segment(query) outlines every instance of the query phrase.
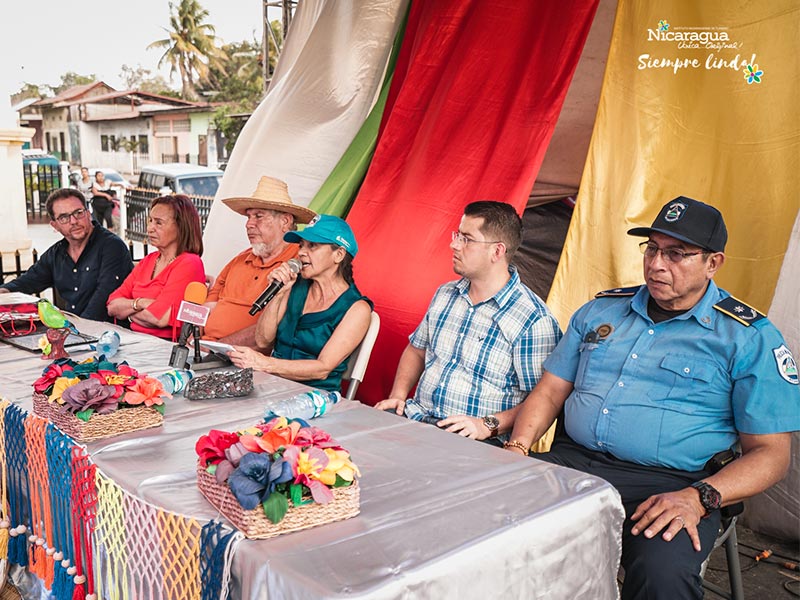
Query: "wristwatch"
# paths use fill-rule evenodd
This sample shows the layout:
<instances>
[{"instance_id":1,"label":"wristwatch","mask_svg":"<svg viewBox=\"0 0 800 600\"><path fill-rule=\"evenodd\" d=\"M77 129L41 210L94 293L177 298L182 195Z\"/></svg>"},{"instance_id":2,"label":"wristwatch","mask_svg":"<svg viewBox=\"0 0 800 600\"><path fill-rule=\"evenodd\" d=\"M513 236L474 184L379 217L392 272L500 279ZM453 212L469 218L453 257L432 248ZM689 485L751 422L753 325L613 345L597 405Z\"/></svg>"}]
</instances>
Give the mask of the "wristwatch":
<instances>
[{"instance_id":1,"label":"wristwatch","mask_svg":"<svg viewBox=\"0 0 800 600\"><path fill-rule=\"evenodd\" d=\"M706 512L706 516L715 510L720 509L722 497L719 491L705 481L698 481L691 484L691 487L697 489L700 497L700 501Z\"/></svg>"},{"instance_id":2,"label":"wristwatch","mask_svg":"<svg viewBox=\"0 0 800 600\"><path fill-rule=\"evenodd\" d=\"M494 437L497 435L500 423L498 418L494 415L490 415L483 417L482 422L485 427L490 430L490 437Z\"/></svg>"}]
</instances>

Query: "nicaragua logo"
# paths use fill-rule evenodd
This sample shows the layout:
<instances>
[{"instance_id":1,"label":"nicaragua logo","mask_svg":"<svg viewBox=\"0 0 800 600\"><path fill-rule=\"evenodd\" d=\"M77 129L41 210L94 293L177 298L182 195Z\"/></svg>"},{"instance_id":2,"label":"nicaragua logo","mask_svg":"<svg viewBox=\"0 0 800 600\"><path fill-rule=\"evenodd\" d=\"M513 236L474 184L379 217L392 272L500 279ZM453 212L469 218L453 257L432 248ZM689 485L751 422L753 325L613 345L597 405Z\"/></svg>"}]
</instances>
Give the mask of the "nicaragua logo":
<instances>
[{"instance_id":1,"label":"nicaragua logo","mask_svg":"<svg viewBox=\"0 0 800 600\"><path fill-rule=\"evenodd\" d=\"M788 347L785 344L773 350L778 371L782 378L791 384L798 385L798 372L797 365Z\"/></svg>"},{"instance_id":2,"label":"nicaragua logo","mask_svg":"<svg viewBox=\"0 0 800 600\"><path fill-rule=\"evenodd\" d=\"M684 203L676 202L670 204L667 211L664 216L664 220L670 223L675 222L681 219L687 207Z\"/></svg>"}]
</instances>

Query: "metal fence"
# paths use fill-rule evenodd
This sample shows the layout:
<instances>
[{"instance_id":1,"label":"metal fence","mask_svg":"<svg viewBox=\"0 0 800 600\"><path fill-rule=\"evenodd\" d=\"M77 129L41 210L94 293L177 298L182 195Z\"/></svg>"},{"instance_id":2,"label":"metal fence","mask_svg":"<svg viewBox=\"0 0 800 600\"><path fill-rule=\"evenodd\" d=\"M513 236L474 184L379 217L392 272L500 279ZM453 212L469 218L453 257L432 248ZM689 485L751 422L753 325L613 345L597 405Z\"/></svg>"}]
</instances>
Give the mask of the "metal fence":
<instances>
[{"instance_id":1,"label":"metal fence","mask_svg":"<svg viewBox=\"0 0 800 600\"><path fill-rule=\"evenodd\" d=\"M61 187L60 180L59 165L53 165L28 163L23 165L23 172L27 215L30 220L49 220L45 206L47 197L50 192Z\"/></svg>"},{"instance_id":2,"label":"metal fence","mask_svg":"<svg viewBox=\"0 0 800 600\"><path fill-rule=\"evenodd\" d=\"M127 216L124 231L126 239L143 243L146 239L148 214L152 200L160 195L158 190L135 187L127 191L125 197L126 212ZM189 196L198 212L201 223L201 230L204 230L205 226L214 198L207 196Z\"/></svg>"},{"instance_id":3,"label":"metal fence","mask_svg":"<svg viewBox=\"0 0 800 600\"><path fill-rule=\"evenodd\" d=\"M16 250L14 254L14 268L10 270L6 270L6 266L3 261L3 256L0 252L0 284L6 283L6 277L13 276L12 279L18 277L24 273L27 269L22 269L21 262L21 255L19 250ZM38 253L36 249L31 250L32 256L32 263L35 264L38 260Z\"/></svg>"}]
</instances>

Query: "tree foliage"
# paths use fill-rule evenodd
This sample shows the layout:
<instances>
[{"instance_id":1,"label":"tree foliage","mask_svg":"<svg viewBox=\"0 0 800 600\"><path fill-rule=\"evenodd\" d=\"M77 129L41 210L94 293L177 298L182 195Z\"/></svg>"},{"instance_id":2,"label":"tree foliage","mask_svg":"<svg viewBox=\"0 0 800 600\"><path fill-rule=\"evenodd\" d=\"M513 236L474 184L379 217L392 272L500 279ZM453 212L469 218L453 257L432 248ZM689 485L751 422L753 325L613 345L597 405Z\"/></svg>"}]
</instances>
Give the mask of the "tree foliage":
<instances>
[{"instance_id":1,"label":"tree foliage","mask_svg":"<svg viewBox=\"0 0 800 600\"><path fill-rule=\"evenodd\" d=\"M54 94L56 95L72 87L93 83L97 81L97 78L95 74L87 75L81 75L72 71L68 71L60 77L61 81L59 85L55 86L49 86Z\"/></svg>"},{"instance_id":2,"label":"tree foliage","mask_svg":"<svg viewBox=\"0 0 800 600\"><path fill-rule=\"evenodd\" d=\"M227 154L231 152L242 129L247 120L247 116L241 116L232 105L227 105L217 108L213 116L213 121L215 126L222 134L225 139L225 146Z\"/></svg>"},{"instance_id":3,"label":"tree foliage","mask_svg":"<svg viewBox=\"0 0 800 600\"><path fill-rule=\"evenodd\" d=\"M140 65L133 67L123 64L121 68L120 75L127 90L135 90L149 93L175 97L181 97L178 92L170 88L169 84L163 76L145 68Z\"/></svg>"},{"instance_id":4,"label":"tree foliage","mask_svg":"<svg viewBox=\"0 0 800 600\"><path fill-rule=\"evenodd\" d=\"M183 99L198 100L197 84L208 82L211 67L221 70L225 70L224 57L221 51L215 44L216 39L214 26L205 22L209 15L208 11L201 6L198 0L179 0L178 4L170 3L170 29L164 28L169 37L151 43L148 48L160 49L164 51L158 63L159 67L169 63L173 75L178 72L181 78Z\"/></svg>"},{"instance_id":5,"label":"tree foliage","mask_svg":"<svg viewBox=\"0 0 800 600\"><path fill-rule=\"evenodd\" d=\"M24 100L31 98L39 99L47 96L49 92L49 87L41 84L24 83L20 89L11 96L11 104L14 105Z\"/></svg>"},{"instance_id":6,"label":"tree foliage","mask_svg":"<svg viewBox=\"0 0 800 600\"><path fill-rule=\"evenodd\" d=\"M253 41L243 41L223 45L221 49L225 57L226 68L221 70L211 65L208 83L201 88L201 93L216 102L224 102L236 104L236 111L250 112L255 108L263 95L262 55L260 45Z\"/></svg>"}]
</instances>

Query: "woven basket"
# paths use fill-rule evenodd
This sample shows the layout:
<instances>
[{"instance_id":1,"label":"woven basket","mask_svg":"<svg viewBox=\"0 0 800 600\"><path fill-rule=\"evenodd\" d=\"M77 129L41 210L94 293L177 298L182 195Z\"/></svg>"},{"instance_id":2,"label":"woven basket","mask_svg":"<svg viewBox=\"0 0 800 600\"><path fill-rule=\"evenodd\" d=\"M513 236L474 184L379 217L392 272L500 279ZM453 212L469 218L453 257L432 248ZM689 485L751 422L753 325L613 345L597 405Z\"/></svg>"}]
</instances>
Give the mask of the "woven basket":
<instances>
[{"instance_id":1,"label":"woven basket","mask_svg":"<svg viewBox=\"0 0 800 600\"><path fill-rule=\"evenodd\" d=\"M48 401L46 396L34 392L33 399L33 410L35 414L49 420L65 433L78 442L86 442L163 425L163 415L153 408L144 406L137 406L129 408L121 408L109 414L92 414L88 422L78 418L73 414L62 409L60 405Z\"/></svg>"},{"instance_id":2,"label":"woven basket","mask_svg":"<svg viewBox=\"0 0 800 600\"><path fill-rule=\"evenodd\" d=\"M275 525L266 517L260 505L251 510L243 509L230 490L228 486L217 483L215 476L209 473L198 463L197 469L198 487L207 500L249 539L265 539L288 533L354 517L360 513L360 494L356 480L351 486L333 488L334 499L326 504L309 503L295 508L289 500L289 508L283 520Z\"/></svg>"}]
</instances>

